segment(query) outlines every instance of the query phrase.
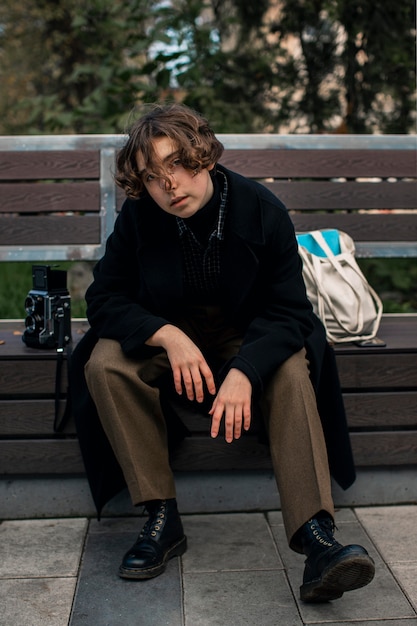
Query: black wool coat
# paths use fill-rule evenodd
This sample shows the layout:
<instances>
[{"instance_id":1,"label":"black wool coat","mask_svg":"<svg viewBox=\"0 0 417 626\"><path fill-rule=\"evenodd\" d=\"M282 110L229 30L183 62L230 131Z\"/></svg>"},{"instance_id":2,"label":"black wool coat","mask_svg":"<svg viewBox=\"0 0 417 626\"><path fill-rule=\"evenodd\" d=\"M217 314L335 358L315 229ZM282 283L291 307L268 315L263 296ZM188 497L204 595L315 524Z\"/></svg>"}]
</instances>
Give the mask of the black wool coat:
<instances>
[{"instance_id":1,"label":"black wool coat","mask_svg":"<svg viewBox=\"0 0 417 626\"><path fill-rule=\"evenodd\" d=\"M266 188L218 165L228 179L228 200L224 239L221 251L220 300L225 316L242 331L243 341L239 354L225 365L223 376L232 365L248 373L253 385L255 398L260 395L267 379L285 360L305 346L311 365L311 374L328 449L330 470L339 484L345 489L353 483L355 474L337 370L333 351L326 341L323 326L315 316L306 295L293 225L283 204ZM125 485L121 471L102 428L85 383L83 368L98 338L110 338L119 341L126 356L141 358L152 355L155 349L145 345L145 341L162 326L180 314L184 305L182 258L175 217L162 210L146 195L138 200L126 200L107 243L105 254L94 269L94 280L87 292L87 313L91 328L73 352L70 368L73 411L90 486L99 514L103 505ZM170 442L174 446L186 433L185 427L171 415L169 421Z\"/></svg>"}]
</instances>

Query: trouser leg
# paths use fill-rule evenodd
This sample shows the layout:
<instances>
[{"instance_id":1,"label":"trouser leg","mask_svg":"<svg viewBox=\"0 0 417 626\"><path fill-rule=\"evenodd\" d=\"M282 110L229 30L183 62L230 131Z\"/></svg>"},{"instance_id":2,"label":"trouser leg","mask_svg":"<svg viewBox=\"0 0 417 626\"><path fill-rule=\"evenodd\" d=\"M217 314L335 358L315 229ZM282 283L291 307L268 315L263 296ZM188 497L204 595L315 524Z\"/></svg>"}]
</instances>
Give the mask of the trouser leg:
<instances>
[{"instance_id":1,"label":"trouser leg","mask_svg":"<svg viewBox=\"0 0 417 626\"><path fill-rule=\"evenodd\" d=\"M309 519L321 511L327 511L333 518L334 510L326 447L320 419L317 409L315 393L310 380L305 351L304 349L288 359L276 372L267 386L262 402L263 413L267 424L273 466L281 501L282 514L289 543L294 550L301 551L294 537L297 530Z\"/></svg>"},{"instance_id":2,"label":"trouser leg","mask_svg":"<svg viewBox=\"0 0 417 626\"><path fill-rule=\"evenodd\" d=\"M150 500L174 498L176 494L173 475L169 463L166 422L159 402L159 390L155 385L160 376L171 369L165 353L159 354L152 359L142 360L129 359L123 354L119 342L107 339L100 339L94 349L85 370L87 384L97 409L101 422L122 470L134 505Z\"/></svg>"},{"instance_id":3,"label":"trouser leg","mask_svg":"<svg viewBox=\"0 0 417 626\"><path fill-rule=\"evenodd\" d=\"M289 543L297 552L302 550L294 535L304 523L321 511L326 511L334 518L334 506L331 490L331 484L327 453L320 417L318 413L315 393L311 381L305 348L291 357L280 366L266 386L261 402L261 409L267 426L273 467L281 502L284 522ZM226 324L221 314L215 309L208 314L209 327L216 329L215 335L211 337L210 348L222 361L226 361L238 353L243 338L230 325Z\"/></svg>"}]
</instances>

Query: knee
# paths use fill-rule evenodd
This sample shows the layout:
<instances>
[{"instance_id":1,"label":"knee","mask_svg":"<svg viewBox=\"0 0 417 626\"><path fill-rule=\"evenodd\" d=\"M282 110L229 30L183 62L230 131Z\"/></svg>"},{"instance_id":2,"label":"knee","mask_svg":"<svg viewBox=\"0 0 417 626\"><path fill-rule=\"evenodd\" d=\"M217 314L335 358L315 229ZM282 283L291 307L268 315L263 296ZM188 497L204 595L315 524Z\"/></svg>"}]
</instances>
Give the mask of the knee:
<instances>
[{"instance_id":1,"label":"knee","mask_svg":"<svg viewBox=\"0 0 417 626\"><path fill-rule=\"evenodd\" d=\"M265 391L263 408L267 417L270 420L272 416L278 417L291 415L291 420L283 420L293 423L299 417L304 421L307 410L308 413L317 411L317 406L315 392L310 377L308 361L304 349L291 357L277 370Z\"/></svg>"},{"instance_id":2,"label":"knee","mask_svg":"<svg viewBox=\"0 0 417 626\"><path fill-rule=\"evenodd\" d=\"M305 349L304 348L290 357L282 364L277 372L279 379L286 382L286 384L292 384L305 381L310 379L309 364L307 358Z\"/></svg>"},{"instance_id":3,"label":"knee","mask_svg":"<svg viewBox=\"0 0 417 626\"><path fill-rule=\"evenodd\" d=\"M105 339L100 339L93 350L88 361L85 366L85 372L87 379L90 377L101 377L103 376L112 369L117 368L117 363L120 362L121 350L119 343L116 341Z\"/></svg>"}]
</instances>

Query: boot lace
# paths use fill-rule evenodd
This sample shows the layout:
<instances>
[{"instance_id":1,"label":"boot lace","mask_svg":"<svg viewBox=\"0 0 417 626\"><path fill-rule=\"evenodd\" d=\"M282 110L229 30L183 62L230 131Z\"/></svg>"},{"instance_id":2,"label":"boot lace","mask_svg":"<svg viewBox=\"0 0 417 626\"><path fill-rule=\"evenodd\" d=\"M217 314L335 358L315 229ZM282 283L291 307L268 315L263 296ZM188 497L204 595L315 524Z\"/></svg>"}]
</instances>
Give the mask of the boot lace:
<instances>
[{"instance_id":1,"label":"boot lace","mask_svg":"<svg viewBox=\"0 0 417 626\"><path fill-rule=\"evenodd\" d=\"M163 528L166 517L166 502L164 499L158 506L158 507L148 512L151 513L150 514L148 519L144 525L139 535L138 540L144 539L145 537L149 537L155 539L162 530Z\"/></svg>"},{"instance_id":2,"label":"boot lace","mask_svg":"<svg viewBox=\"0 0 417 626\"><path fill-rule=\"evenodd\" d=\"M320 544L327 547L331 547L337 543L333 536L333 532L335 527L334 523L331 518L317 519L315 518L308 521L309 526L316 541Z\"/></svg>"}]
</instances>

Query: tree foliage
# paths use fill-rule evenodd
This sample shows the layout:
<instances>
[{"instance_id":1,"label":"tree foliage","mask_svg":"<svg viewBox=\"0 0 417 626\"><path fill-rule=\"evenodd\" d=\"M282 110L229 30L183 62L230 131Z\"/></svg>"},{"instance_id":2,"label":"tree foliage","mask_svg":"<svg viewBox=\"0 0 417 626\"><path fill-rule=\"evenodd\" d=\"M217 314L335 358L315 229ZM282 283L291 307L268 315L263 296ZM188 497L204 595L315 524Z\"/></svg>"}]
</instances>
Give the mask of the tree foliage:
<instances>
[{"instance_id":1,"label":"tree foliage","mask_svg":"<svg viewBox=\"0 0 417 626\"><path fill-rule=\"evenodd\" d=\"M179 99L207 115L218 132L408 132L413 128L415 104L415 0L404 0L396 6L386 0L274 0L157 0L49 0L3 0L0 9L0 132L10 134L63 132L92 133L120 132L131 107L146 102Z\"/></svg>"},{"instance_id":2,"label":"tree foliage","mask_svg":"<svg viewBox=\"0 0 417 626\"><path fill-rule=\"evenodd\" d=\"M116 130L127 111L135 101L145 96L151 85L143 69L146 64L150 42L158 38L153 17L153 8L156 3L148 0L91 0L81 3L76 0L23 0L19 3L6 0L0 10L0 23L4 25L1 37L2 77L7 87L7 95L1 99L0 105L3 113L3 132L29 132L33 133L54 132L112 132Z\"/></svg>"},{"instance_id":3,"label":"tree foliage","mask_svg":"<svg viewBox=\"0 0 417 626\"><path fill-rule=\"evenodd\" d=\"M367 0L284 0L281 5L281 15L273 27L277 35L277 43L282 49L282 58L276 62L283 95L278 96L282 121L293 120L293 129L308 132L319 132L337 129L341 132L365 133L369 132L402 133L409 131L415 123L415 15L415 3L411 0L404 0L397 6L388 0L381 0L377 3ZM295 54L284 45L290 36L299 52Z\"/></svg>"},{"instance_id":4,"label":"tree foliage","mask_svg":"<svg viewBox=\"0 0 417 626\"><path fill-rule=\"evenodd\" d=\"M415 52L416 20L415 3L408 0L396 4L386 0L371 3L364 0L343 0L338 8L338 18L346 32L347 40L342 56L345 73L344 87L346 91L347 109L346 119L350 131L360 133L376 128L388 133L397 133L406 132L412 121L412 113L415 109Z\"/></svg>"}]
</instances>

